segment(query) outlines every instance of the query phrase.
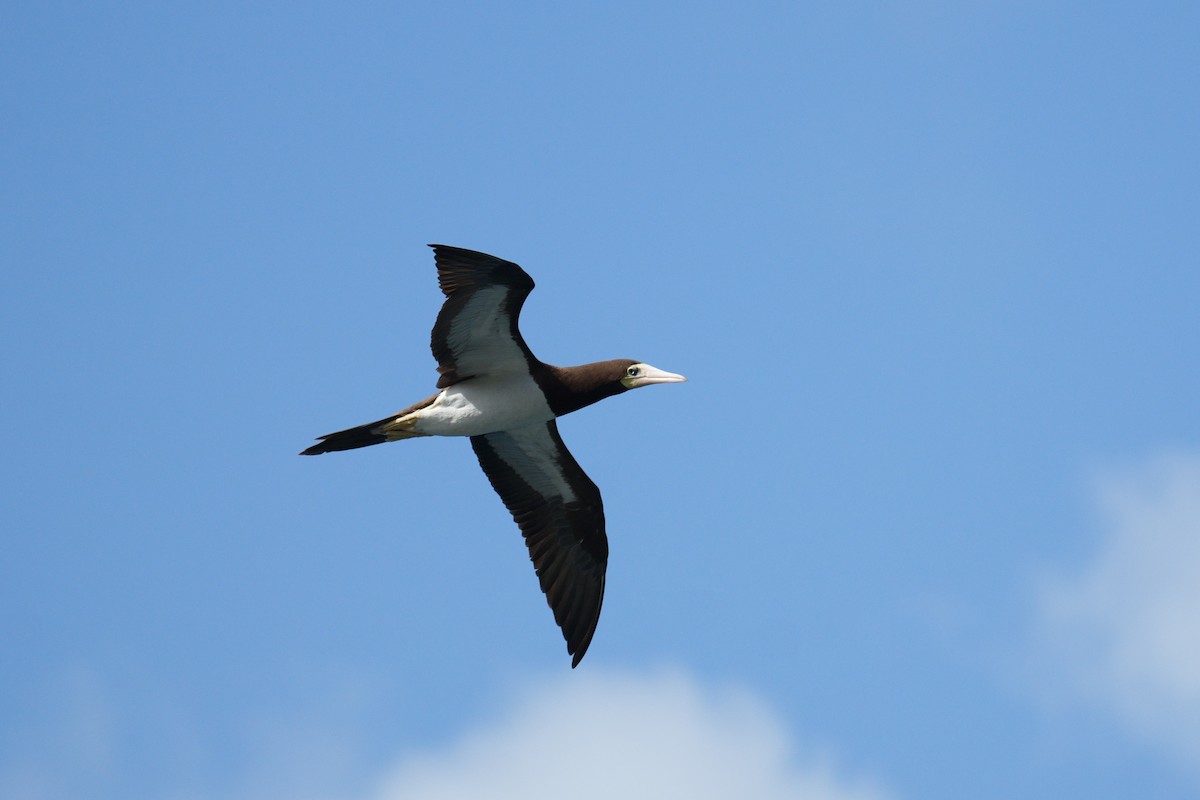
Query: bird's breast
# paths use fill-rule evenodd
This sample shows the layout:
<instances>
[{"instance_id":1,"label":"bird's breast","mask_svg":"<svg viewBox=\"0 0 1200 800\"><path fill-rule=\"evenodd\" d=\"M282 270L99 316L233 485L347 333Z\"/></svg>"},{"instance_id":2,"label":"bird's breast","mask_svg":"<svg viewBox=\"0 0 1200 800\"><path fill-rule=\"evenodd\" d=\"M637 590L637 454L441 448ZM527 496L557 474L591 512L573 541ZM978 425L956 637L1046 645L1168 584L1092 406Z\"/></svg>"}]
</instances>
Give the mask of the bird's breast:
<instances>
[{"instance_id":1,"label":"bird's breast","mask_svg":"<svg viewBox=\"0 0 1200 800\"><path fill-rule=\"evenodd\" d=\"M416 432L427 435L444 436L473 436L513 429L551 420L554 416L541 390L529 374L516 374L508 376L491 376L472 378L445 388L430 405L418 411L415 426Z\"/></svg>"}]
</instances>

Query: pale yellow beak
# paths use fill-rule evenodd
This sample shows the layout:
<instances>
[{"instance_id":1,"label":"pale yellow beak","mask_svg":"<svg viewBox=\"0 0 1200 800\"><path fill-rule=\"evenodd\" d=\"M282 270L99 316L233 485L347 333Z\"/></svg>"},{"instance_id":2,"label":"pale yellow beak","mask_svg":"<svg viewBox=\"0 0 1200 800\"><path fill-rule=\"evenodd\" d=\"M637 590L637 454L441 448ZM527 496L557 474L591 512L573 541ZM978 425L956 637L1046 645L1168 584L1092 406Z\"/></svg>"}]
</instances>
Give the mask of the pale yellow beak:
<instances>
[{"instance_id":1,"label":"pale yellow beak","mask_svg":"<svg viewBox=\"0 0 1200 800\"><path fill-rule=\"evenodd\" d=\"M684 382L688 379L684 376L664 371L647 364L639 364L639 374L635 376L629 376L622 379L622 383L630 389L653 384Z\"/></svg>"}]
</instances>

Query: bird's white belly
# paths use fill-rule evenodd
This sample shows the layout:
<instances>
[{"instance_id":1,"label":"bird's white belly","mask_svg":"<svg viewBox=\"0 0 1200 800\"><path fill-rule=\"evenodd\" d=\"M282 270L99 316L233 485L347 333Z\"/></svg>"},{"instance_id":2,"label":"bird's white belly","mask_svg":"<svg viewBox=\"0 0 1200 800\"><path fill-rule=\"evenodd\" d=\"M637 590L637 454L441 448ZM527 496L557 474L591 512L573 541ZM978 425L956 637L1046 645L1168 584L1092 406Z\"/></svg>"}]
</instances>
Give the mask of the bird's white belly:
<instances>
[{"instance_id":1,"label":"bird's white belly","mask_svg":"<svg viewBox=\"0 0 1200 800\"><path fill-rule=\"evenodd\" d=\"M417 433L439 436L475 436L552 420L554 416L541 390L528 374L515 374L511 376L495 376L472 378L444 389L433 403L417 411L414 429Z\"/></svg>"}]
</instances>

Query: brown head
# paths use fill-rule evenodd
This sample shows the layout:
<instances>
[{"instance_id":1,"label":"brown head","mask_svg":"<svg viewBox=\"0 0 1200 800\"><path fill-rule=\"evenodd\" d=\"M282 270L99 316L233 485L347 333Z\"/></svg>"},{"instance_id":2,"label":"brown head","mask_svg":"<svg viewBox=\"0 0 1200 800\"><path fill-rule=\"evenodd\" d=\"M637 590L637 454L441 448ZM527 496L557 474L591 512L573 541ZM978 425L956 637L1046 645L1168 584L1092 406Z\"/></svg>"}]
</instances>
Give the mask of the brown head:
<instances>
[{"instance_id":1,"label":"brown head","mask_svg":"<svg viewBox=\"0 0 1200 800\"><path fill-rule=\"evenodd\" d=\"M663 371L647 364L629 359L617 359L569 367L558 367L548 366L545 378L539 381L556 416L560 416L590 405L603 399L635 388L660 383L670 383L687 381L684 376Z\"/></svg>"}]
</instances>

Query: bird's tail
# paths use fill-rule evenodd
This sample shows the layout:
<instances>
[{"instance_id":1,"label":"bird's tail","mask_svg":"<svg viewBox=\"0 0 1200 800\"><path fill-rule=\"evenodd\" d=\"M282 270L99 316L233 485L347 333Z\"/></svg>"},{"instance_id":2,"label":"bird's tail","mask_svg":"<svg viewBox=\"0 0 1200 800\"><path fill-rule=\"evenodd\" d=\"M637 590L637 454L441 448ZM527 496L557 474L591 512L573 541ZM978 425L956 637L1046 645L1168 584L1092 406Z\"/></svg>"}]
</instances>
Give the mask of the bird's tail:
<instances>
[{"instance_id":1,"label":"bird's tail","mask_svg":"<svg viewBox=\"0 0 1200 800\"><path fill-rule=\"evenodd\" d=\"M323 453L355 449L385 442L418 437L428 435L415 432L416 412L428 405L435 399L436 395L391 416L372 422L318 437L321 441L300 452L300 455L318 455Z\"/></svg>"},{"instance_id":2,"label":"bird's tail","mask_svg":"<svg viewBox=\"0 0 1200 800\"><path fill-rule=\"evenodd\" d=\"M354 449L382 443L388 441L387 435L381 432L381 428L384 424L396 420L395 415L384 419L318 437L320 441L302 451L299 455L316 455L328 452Z\"/></svg>"}]
</instances>

